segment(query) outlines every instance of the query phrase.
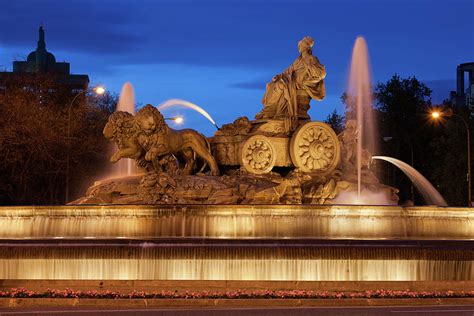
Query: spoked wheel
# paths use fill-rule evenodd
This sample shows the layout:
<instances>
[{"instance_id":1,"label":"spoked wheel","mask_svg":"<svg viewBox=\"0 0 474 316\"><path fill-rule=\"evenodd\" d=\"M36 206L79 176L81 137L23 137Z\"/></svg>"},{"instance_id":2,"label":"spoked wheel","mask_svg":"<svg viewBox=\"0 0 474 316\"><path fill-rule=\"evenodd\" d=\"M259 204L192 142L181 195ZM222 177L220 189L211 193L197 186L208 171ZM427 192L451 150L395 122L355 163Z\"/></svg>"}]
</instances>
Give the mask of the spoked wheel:
<instances>
[{"instance_id":1,"label":"spoked wheel","mask_svg":"<svg viewBox=\"0 0 474 316\"><path fill-rule=\"evenodd\" d=\"M336 134L329 125L321 122L308 122L297 129L293 135L290 144L290 154L293 164L302 171L315 174L315 175L322 176L329 174L336 168L340 160L340 143Z\"/></svg>"},{"instance_id":2,"label":"spoked wheel","mask_svg":"<svg viewBox=\"0 0 474 316\"><path fill-rule=\"evenodd\" d=\"M247 139L244 143L241 150L241 164L247 172L255 174L264 174L270 172L273 168L275 164L276 158L276 152L274 147L269 138L265 136L261 135L254 135Z\"/></svg>"}]
</instances>

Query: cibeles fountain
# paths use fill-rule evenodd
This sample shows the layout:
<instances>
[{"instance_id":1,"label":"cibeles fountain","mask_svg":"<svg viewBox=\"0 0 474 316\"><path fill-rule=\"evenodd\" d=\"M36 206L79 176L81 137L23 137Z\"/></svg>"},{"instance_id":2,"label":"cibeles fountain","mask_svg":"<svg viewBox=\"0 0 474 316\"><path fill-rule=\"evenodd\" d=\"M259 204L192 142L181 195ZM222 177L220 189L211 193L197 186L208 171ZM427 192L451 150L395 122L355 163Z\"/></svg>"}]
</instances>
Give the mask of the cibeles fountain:
<instances>
[{"instance_id":1,"label":"cibeles fountain","mask_svg":"<svg viewBox=\"0 0 474 316\"><path fill-rule=\"evenodd\" d=\"M322 100L325 96L325 68L312 53L313 39L306 37L297 44L300 55L284 72L275 76L268 84L262 101L264 108L251 120L244 116L219 128L213 137L207 139L199 133L188 129L176 131L169 127L159 109L151 105L146 105L133 117L133 111L118 111L112 115L104 129L104 136L117 145L117 150L110 159L112 163L133 159L142 170L141 174L130 177L99 181L89 189L86 197L75 202L77 204L266 204L331 204L335 201L351 203L358 201L349 197L346 202L342 197L353 195L363 200L370 196L380 196L384 204L398 204L397 190L379 183L375 175L370 169L370 153L358 147L358 119L350 119L343 133L337 136L330 126L322 122L311 121L308 112L311 100ZM369 91L352 91L354 95L367 95ZM369 103L366 96L357 108ZM356 76L351 82L367 81ZM357 68L353 73L361 72Z\"/></svg>"},{"instance_id":2,"label":"cibeles fountain","mask_svg":"<svg viewBox=\"0 0 474 316\"><path fill-rule=\"evenodd\" d=\"M353 60L359 64L351 81L355 89L349 89L356 110L348 118L345 129L339 136L325 123L311 120L308 114L310 101L324 99L326 69L312 53L313 40L307 36L298 43L299 56L286 70L271 79L264 94L262 107L253 120L243 116L222 126L209 139L193 129L174 130L168 126L159 106L147 105L135 112L120 110L111 115L104 129L104 136L116 145L110 162L132 159L137 168L137 173L100 180L90 187L84 197L61 207L7 207L1 211L0 279L95 280L201 280L296 281L453 281L474 280L473 251L467 245L474 237L474 213L470 209L448 207L442 197L416 170L390 157L371 157L371 144L366 136L375 134L367 124L370 105L367 65L360 68L360 55L366 48L363 39L357 39ZM371 167L373 158L396 163L414 182L430 206L398 207L397 189L382 184Z\"/></svg>"}]
</instances>

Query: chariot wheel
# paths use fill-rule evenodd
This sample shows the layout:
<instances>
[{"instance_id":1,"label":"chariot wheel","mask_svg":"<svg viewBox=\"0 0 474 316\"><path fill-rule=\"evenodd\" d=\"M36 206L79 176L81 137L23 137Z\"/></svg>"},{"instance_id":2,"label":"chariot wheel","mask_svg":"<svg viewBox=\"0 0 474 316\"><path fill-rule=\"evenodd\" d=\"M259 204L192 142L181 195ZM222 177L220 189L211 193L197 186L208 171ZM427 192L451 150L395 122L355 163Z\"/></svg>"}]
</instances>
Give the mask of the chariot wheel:
<instances>
[{"instance_id":1,"label":"chariot wheel","mask_svg":"<svg viewBox=\"0 0 474 316\"><path fill-rule=\"evenodd\" d=\"M264 174L270 172L273 168L275 164L276 158L276 153L274 145L271 142L270 138L262 135L254 135L247 139L242 145L240 159L241 157L241 165L247 172L255 174Z\"/></svg>"},{"instance_id":2,"label":"chariot wheel","mask_svg":"<svg viewBox=\"0 0 474 316\"><path fill-rule=\"evenodd\" d=\"M290 156L292 161L295 166L304 172L313 173L317 175L322 176L329 174L336 168L340 161L341 150L339 141L337 136L331 127L327 124L320 122L308 122L297 129L292 136L290 144Z\"/></svg>"}]
</instances>

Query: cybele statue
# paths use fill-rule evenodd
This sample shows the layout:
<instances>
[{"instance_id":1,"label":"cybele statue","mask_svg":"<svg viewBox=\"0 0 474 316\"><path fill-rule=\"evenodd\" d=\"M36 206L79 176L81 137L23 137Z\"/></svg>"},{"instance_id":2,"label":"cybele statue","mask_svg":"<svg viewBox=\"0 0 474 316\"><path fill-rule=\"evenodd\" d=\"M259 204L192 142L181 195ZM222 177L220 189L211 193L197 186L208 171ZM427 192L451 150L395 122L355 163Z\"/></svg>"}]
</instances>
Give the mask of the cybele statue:
<instances>
[{"instance_id":1,"label":"cybele statue","mask_svg":"<svg viewBox=\"0 0 474 316\"><path fill-rule=\"evenodd\" d=\"M309 119L307 112L309 108L310 99L321 100L325 97L325 87L323 79L326 77L326 69L312 53L312 48L314 44L314 40L310 37L306 35L298 44L298 50L300 54L296 60L282 73L274 76L271 82L267 84L265 94L262 101L264 108L261 112L256 115L256 119L281 119L285 121L285 126L288 131L292 131L297 127L299 119Z\"/></svg>"},{"instance_id":2,"label":"cybele statue","mask_svg":"<svg viewBox=\"0 0 474 316\"><path fill-rule=\"evenodd\" d=\"M355 191L357 184L354 165L354 147L356 135L356 124L348 122L347 129L338 136L328 124L311 120L308 114L311 100L322 100L325 96L324 79L326 75L326 69L313 54L314 39L306 36L298 44L299 56L284 72L275 76L267 86L262 102L264 108L251 120L244 116L218 129L213 137L207 138L193 129L173 130L168 126L159 110L151 105L146 105L135 116L125 112L117 112L111 115L104 129L104 136L117 145L117 150L110 159L113 163L123 158L133 158L144 173L136 176L98 181L89 189L86 196L72 203L103 204L146 204L167 203L190 204L330 204L342 191ZM398 198L395 189L382 185L368 169L370 154L366 152L365 174L370 175L364 186L372 192L384 193L391 204L396 204Z\"/></svg>"}]
</instances>

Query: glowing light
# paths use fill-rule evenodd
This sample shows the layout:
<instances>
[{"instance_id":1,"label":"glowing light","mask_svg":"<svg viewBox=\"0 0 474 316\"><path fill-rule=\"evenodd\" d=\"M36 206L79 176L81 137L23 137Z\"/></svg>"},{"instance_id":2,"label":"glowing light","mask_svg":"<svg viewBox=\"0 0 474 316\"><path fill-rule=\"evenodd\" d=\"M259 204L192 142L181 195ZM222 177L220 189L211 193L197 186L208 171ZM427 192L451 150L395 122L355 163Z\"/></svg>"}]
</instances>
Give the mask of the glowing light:
<instances>
[{"instance_id":1,"label":"glowing light","mask_svg":"<svg viewBox=\"0 0 474 316\"><path fill-rule=\"evenodd\" d=\"M183 123L184 122L184 118L181 116L175 116L177 117L173 117L165 118L165 120L170 120L179 125Z\"/></svg>"},{"instance_id":2,"label":"glowing light","mask_svg":"<svg viewBox=\"0 0 474 316\"><path fill-rule=\"evenodd\" d=\"M174 122L177 124L182 124L184 120L183 117L179 116L174 118Z\"/></svg>"},{"instance_id":3,"label":"glowing light","mask_svg":"<svg viewBox=\"0 0 474 316\"><path fill-rule=\"evenodd\" d=\"M106 89L104 87L100 86L96 87L95 86L94 90L96 94L101 95L105 93Z\"/></svg>"},{"instance_id":4,"label":"glowing light","mask_svg":"<svg viewBox=\"0 0 474 316\"><path fill-rule=\"evenodd\" d=\"M435 111L431 112L431 114L432 118L437 119L441 116L441 113L438 111Z\"/></svg>"},{"instance_id":5,"label":"glowing light","mask_svg":"<svg viewBox=\"0 0 474 316\"><path fill-rule=\"evenodd\" d=\"M162 111L163 110L173 106L181 106L192 109L199 113L209 120L216 128L218 128L217 124L215 122L209 114L203 109L197 105L187 101L179 99L170 99L161 104L157 106L158 110ZM176 122L179 124L181 123Z\"/></svg>"}]
</instances>

